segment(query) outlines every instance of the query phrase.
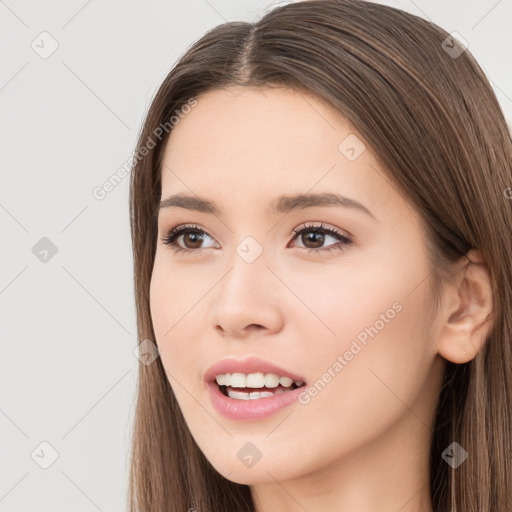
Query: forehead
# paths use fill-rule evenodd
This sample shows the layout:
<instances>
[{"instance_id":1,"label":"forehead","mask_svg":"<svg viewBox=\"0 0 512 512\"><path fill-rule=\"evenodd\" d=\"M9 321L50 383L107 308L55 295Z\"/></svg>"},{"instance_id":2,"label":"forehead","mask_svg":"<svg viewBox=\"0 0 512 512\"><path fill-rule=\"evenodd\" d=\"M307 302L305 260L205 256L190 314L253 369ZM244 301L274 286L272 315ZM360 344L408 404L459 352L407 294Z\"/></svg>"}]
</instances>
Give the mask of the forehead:
<instances>
[{"instance_id":1,"label":"forehead","mask_svg":"<svg viewBox=\"0 0 512 512\"><path fill-rule=\"evenodd\" d=\"M337 150L336 142L343 133L347 134L354 132L345 118L313 96L283 88L230 88L210 91L197 97L197 104L172 130L166 149L166 156L174 160L186 157L190 159L208 161L221 155L224 160L235 156L237 161L252 158L264 159L267 153L274 157L281 153L288 162L298 153L324 152L329 144L333 150ZM294 150L287 155L283 154L288 149ZM236 155L229 148L237 148Z\"/></svg>"},{"instance_id":2,"label":"forehead","mask_svg":"<svg viewBox=\"0 0 512 512\"><path fill-rule=\"evenodd\" d=\"M380 209L400 199L387 182L368 144L354 129L345 117L312 95L283 88L233 88L210 91L197 97L197 104L173 129L164 152L162 171L162 198L181 192L206 197L217 197L220 205L225 202L242 207L251 202L265 198L266 207L270 197L288 193L325 192L339 193ZM345 153L351 146L356 150L356 159L352 157L354 153Z\"/></svg>"}]
</instances>

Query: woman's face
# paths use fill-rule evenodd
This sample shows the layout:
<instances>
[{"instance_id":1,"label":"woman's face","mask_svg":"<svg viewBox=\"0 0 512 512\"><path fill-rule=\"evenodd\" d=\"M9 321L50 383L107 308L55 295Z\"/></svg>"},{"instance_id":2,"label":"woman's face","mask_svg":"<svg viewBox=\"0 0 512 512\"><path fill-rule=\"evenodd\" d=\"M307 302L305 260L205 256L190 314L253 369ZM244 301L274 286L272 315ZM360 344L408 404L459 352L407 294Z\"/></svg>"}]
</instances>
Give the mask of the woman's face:
<instances>
[{"instance_id":1,"label":"woman's face","mask_svg":"<svg viewBox=\"0 0 512 512\"><path fill-rule=\"evenodd\" d=\"M368 463L367 479L379 468L399 472L406 466L392 461L410 459L412 465L426 467L431 424L443 369L429 333L430 280L426 249L417 214L393 187L365 140L356 134L345 118L313 97L286 89L246 89L213 90L197 98L198 104L176 124L164 154L162 170L162 201L177 193L214 203L219 211L187 209L184 201L160 208L158 220L159 237L150 290L151 315L162 362L189 429L208 460L222 474L236 483L253 484L289 480L336 469L342 472ZM250 399L221 397L217 385L205 382L205 373L215 363L228 357L242 362L249 357L258 357L306 381L300 391L284 391L293 394L292 402L269 413L265 400L280 404L284 400L276 395ZM282 200L301 194L337 194L358 203L328 204L313 200ZM166 246L162 241L171 229L185 225L190 229ZM212 404L210 390L232 412L226 417ZM256 367L240 372L241 366L220 373L259 373Z\"/></svg>"}]
</instances>

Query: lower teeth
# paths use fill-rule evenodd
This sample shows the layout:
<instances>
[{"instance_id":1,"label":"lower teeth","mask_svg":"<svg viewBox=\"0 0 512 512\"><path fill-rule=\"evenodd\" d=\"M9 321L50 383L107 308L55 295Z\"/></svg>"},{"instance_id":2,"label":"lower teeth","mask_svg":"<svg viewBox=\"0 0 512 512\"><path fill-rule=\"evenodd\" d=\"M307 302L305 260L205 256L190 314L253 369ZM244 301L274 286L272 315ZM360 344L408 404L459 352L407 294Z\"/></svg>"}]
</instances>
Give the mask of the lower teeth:
<instances>
[{"instance_id":1,"label":"lower teeth","mask_svg":"<svg viewBox=\"0 0 512 512\"><path fill-rule=\"evenodd\" d=\"M297 388L293 386L287 388L280 387L273 392L267 391L254 391L248 392L234 391L232 388L224 386L220 386L222 393L230 398L234 399L247 400L251 400L263 398L272 396L284 393L292 390Z\"/></svg>"}]
</instances>

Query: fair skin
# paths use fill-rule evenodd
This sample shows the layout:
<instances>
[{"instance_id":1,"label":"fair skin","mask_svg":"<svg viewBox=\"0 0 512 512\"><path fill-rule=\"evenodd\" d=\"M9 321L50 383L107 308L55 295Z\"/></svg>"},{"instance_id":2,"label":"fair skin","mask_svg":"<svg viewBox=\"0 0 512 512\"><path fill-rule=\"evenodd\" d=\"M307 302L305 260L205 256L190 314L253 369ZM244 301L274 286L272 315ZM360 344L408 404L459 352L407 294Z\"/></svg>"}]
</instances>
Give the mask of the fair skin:
<instances>
[{"instance_id":1,"label":"fair skin","mask_svg":"<svg viewBox=\"0 0 512 512\"><path fill-rule=\"evenodd\" d=\"M174 128L163 155L161 200L179 192L212 200L223 210L220 215L174 207L161 208L158 218L159 234L150 291L151 316L162 362L188 427L203 453L219 473L235 483L249 484L258 512L283 511L431 512L428 465L432 425L446 359L459 363L470 361L481 348L489 329L485 319L492 308L489 274L477 251L470 252L474 264L464 267L443 293L443 302L432 323L428 321L432 307L428 263L417 212L397 191L377 161L369 145L342 116L312 96L285 89L246 89L214 90L198 97L198 105ZM305 377L309 388L349 349L353 340L390 310L394 313L378 332L308 404L295 403L264 420L239 421L222 417L212 406L202 375L211 364L225 357L258 356ZM358 209L324 205L283 213L272 213L269 206L278 196L305 193L335 192L362 203L374 217ZM202 242L183 234L174 244L189 253L175 253L160 240L174 227L185 224L194 224L204 231ZM341 250L324 251L341 245L338 239L327 233L322 242L315 241L313 228L299 236L290 233L304 224L332 228L353 240ZM350 134L356 134L367 147L354 161L347 158L337 147ZM263 249L261 255L250 264L237 254L237 245L251 235ZM247 468L235 454L249 441L263 454L256 464Z\"/></svg>"}]
</instances>

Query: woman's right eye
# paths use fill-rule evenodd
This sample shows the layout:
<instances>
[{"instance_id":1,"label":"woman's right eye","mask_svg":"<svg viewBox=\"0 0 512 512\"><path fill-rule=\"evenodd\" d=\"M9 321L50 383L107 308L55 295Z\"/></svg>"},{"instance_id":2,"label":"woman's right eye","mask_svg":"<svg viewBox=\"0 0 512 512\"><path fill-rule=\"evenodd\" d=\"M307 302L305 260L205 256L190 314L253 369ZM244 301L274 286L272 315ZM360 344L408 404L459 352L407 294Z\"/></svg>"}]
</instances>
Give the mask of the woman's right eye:
<instances>
[{"instance_id":1,"label":"woman's right eye","mask_svg":"<svg viewBox=\"0 0 512 512\"><path fill-rule=\"evenodd\" d=\"M211 236L198 226L194 225L183 225L171 229L167 234L162 237L162 243L169 246L175 253L184 252L191 252L197 249L201 249L200 245L206 236ZM176 243L182 236L186 246L187 244L190 247L182 247Z\"/></svg>"}]
</instances>

